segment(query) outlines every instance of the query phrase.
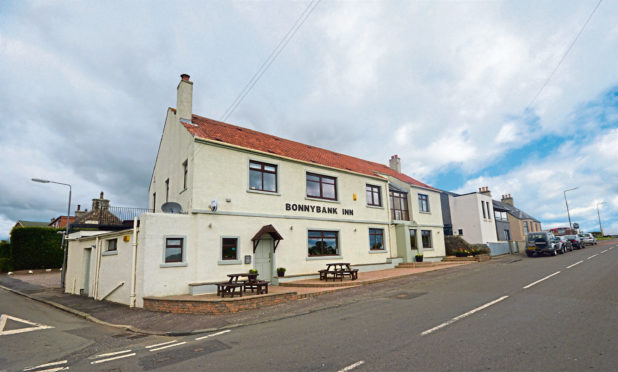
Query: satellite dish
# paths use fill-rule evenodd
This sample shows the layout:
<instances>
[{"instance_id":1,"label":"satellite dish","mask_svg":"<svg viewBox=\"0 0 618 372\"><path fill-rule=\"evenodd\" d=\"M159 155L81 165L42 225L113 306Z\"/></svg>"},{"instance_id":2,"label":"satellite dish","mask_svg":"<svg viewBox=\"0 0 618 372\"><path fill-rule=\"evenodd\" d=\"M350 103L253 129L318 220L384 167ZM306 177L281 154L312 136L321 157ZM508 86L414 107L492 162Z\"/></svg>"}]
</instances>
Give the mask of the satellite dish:
<instances>
[{"instance_id":1,"label":"satellite dish","mask_svg":"<svg viewBox=\"0 0 618 372\"><path fill-rule=\"evenodd\" d=\"M212 212L216 212L217 210L218 205L216 199L213 199L209 206L208 207Z\"/></svg>"},{"instance_id":2,"label":"satellite dish","mask_svg":"<svg viewBox=\"0 0 618 372\"><path fill-rule=\"evenodd\" d=\"M180 213L182 212L182 208L180 204L176 202L166 202L161 206L161 210L166 213Z\"/></svg>"}]
</instances>

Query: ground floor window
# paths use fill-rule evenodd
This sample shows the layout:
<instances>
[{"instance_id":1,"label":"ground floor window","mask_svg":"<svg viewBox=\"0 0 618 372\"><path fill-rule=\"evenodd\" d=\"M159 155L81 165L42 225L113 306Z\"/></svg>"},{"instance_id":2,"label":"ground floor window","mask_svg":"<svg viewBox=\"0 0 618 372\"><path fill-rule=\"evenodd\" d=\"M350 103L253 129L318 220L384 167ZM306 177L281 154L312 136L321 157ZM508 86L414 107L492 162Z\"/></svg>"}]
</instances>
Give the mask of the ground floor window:
<instances>
[{"instance_id":1,"label":"ground floor window","mask_svg":"<svg viewBox=\"0 0 618 372\"><path fill-rule=\"evenodd\" d=\"M222 260L238 260L238 238L222 238Z\"/></svg>"},{"instance_id":2,"label":"ground floor window","mask_svg":"<svg viewBox=\"0 0 618 372\"><path fill-rule=\"evenodd\" d=\"M369 230L370 250L384 250L384 246L383 242L384 238L384 230L382 229L378 229L370 228Z\"/></svg>"},{"instance_id":3,"label":"ground floor window","mask_svg":"<svg viewBox=\"0 0 618 372\"><path fill-rule=\"evenodd\" d=\"M416 236L416 230L412 229L409 230L410 240L410 245L412 250L417 249Z\"/></svg>"},{"instance_id":4,"label":"ground floor window","mask_svg":"<svg viewBox=\"0 0 618 372\"><path fill-rule=\"evenodd\" d=\"M107 251L117 251L117 239L109 239L111 240L107 240Z\"/></svg>"},{"instance_id":5,"label":"ground floor window","mask_svg":"<svg viewBox=\"0 0 618 372\"><path fill-rule=\"evenodd\" d=\"M338 243L338 231L333 231L309 230L308 233L308 257L323 256L335 256L340 254Z\"/></svg>"},{"instance_id":6,"label":"ground floor window","mask_svg":"<svg viewBox=\"0 0 618 372\"><path fill-rule=\"evenodd\" d=\"M508 229L504 229L504 232L505 240L511 240L510 235L510 230Z\"/></svg>"},{"instance_id":7,"label":"ground floor window","mask_svg":"<svg viewBox=\"0 0 618 372\"><path fill-rule=\"evenodd\" d=\"M165 255L165 263L171 263L182 262L183 258L184 238L166 238Z\"/></svg>"},{"instance_id":8,"label":"ground floor window","mask_svg":"<svg viewBox=\"0 0 618 372\"><path fill-rule=\"evenodd\" d=\"M431 231L429 230L421 230L422 240L423 248L429 248L429 249L433 248L432 243Z\"/></svg>"}]
</instances>

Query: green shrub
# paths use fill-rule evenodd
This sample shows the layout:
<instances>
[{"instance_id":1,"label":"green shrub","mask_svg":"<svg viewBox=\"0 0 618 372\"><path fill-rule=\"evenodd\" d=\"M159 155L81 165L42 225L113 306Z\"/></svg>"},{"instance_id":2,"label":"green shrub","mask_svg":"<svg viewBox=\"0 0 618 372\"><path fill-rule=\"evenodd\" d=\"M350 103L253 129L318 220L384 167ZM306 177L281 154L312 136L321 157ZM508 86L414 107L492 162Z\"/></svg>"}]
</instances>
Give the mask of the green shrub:
<instances>
[{"instance_id":1,"label":"green shrub","mask_svg":"<svg viewBox=\"0 0 618 372\"><path fill-rule=\"evenodd\" d=\"M470 244L464 240L461 236L445 236L445 245L446 255L450 256L454 255L458 257L465 257L469 255L475 256L479 254L490 254L490 248L485 244Z\"/></svg>"},{"instance_id":2,"label":"green shrub","mask_svg":"<svg viewBox=\"0 0 618 372\"><path fill-rule=\"evenodd\" d=\"M0 257L0 272L5 272L12 271L11 259L7 257Z\"/></svg>"},{"instance_id":3,"label":"green shrub","mask_svg":"<svg viewBox=\"0 0 618 372\"><path fill-rule=\"evenodd\" d=\"M41 227L22 227L11 230L11 241L12 265L15 270L34 269L57 268L62 267L63 255L63 249L60 247L63 235L56 233L65 229L60 229Z\"/></svg>"},{"instance_id":4,"label":"green shrub","mask_svg":"<svg viewBox=\"0 0 618 372\"><path fill-rule=\"evenodd\" d=\"M0 258L6 258L11 257L10 247L10 243L4 240L0 241Z\"/></svg>"}]
</instances>

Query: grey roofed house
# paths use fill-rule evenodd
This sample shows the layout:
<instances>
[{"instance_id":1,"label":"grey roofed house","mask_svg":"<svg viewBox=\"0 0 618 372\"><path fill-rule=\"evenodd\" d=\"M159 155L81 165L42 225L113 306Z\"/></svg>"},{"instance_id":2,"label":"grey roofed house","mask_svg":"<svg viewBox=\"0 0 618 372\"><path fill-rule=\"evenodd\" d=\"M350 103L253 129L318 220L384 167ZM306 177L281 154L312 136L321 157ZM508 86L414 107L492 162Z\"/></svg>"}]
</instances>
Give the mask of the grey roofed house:
<instances>
[{"instance_id":1,"label":"grey roofed house","mask_svg":"<svg viewBox=\"0 0 618 372\"><path fill-rule=\"evenodd\" d=\"M14 227L49 227L49 222L30 221L22 220L18 220L15 225Z\"/></svg>"},{"instance_id":2,"label":"grey roofed house","mask_svg":"<svg viewBox=\"0 0 618 372\"><path fill-rule=\"evenodd\" d=\"M539 220L514 206L500 201L493 200L494 209L499 209L504 210L516 218L521 220L528 219L541 223Z\"/></svg>"}]
</instances>

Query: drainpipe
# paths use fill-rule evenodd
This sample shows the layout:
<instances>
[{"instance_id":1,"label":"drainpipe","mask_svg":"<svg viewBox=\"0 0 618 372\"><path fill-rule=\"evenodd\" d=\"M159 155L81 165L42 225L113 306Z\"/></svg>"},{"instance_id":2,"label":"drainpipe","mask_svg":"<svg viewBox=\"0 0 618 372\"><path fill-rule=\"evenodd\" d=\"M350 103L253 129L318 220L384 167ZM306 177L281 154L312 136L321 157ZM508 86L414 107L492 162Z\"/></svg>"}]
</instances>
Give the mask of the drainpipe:
<instances>
[{"instance_id":1,"label":"drainpipe","mask_svg":"<svg viewBox=\"0 0 618 372\"><path fill-rule=\"evenodd\" d=\"M102 242L97 235L95 242L95 246L96 262L94 283L93 296L94 299L97 299L98 295L99 281L100 274L101 260L101 256L100 245Z\"/></svg>"},{"instance_id":2,"label":"drainpipe","mask_svg":"<svg viewBox=\"0 0 618 372\"><path fill-rule=\"evenodd\" d=\"M131 287L130 304L130 308L134 308L136 304L136 276L137 254L137 218L135 215L133 223L133 231L132 254L132 266Z\"/></svg>"},{"instance_id":3,"label":"drainpipe","mask_svg":"<svg viewBox=\"0 0 618 372\"><path fill-rule=\"evenodd\" d=\"M392 263L393 254L392 250L393 246L392 241L391 230L390 228L392 224L391 220L390 199L389 193L390 193L388 186L388 181L385 188L386 192L386 198L385 202L386 206L387 218L388 223L387 225L389 241L389 255Z\"/></svg>"}]
</instances>

